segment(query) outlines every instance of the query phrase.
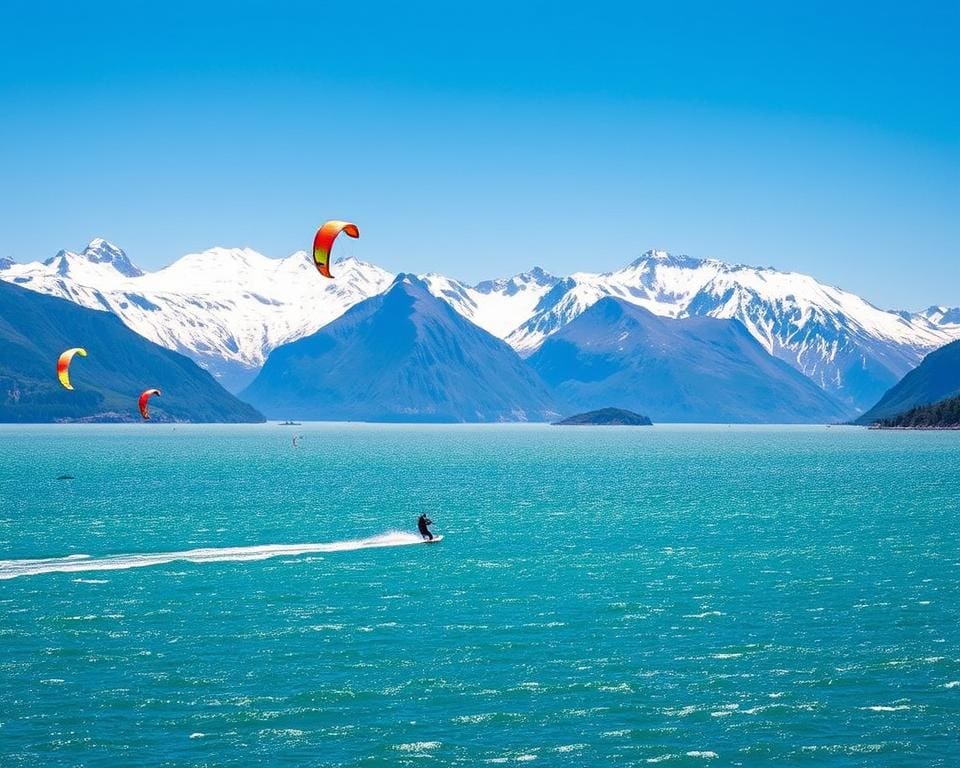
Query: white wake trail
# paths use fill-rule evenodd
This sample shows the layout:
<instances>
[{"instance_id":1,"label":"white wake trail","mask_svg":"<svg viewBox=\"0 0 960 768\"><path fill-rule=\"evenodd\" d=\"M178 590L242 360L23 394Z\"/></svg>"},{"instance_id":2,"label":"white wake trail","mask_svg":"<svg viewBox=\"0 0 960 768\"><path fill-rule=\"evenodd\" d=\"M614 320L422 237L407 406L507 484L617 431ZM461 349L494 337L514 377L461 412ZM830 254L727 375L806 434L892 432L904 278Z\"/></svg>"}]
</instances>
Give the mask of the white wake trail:
<instances>
[{"instance_id":1,"label":"white wake trail","mask_svg":"<svg viewBox=\"0 0 960 768\"><path fill-rule=\"evenodd\" d=\"M51 573L71 573L116 570L162 565L177 561L204 563L232 561L256 561L284 555L291 556L318 553L327 553L372 548L404 546L423 543L423 539L417 534L392 531L367 538L326 543L285 544L213 548L203 548L171 552L109 555L105 556L74 555L60 558L0 560L0 580Z\"/></svg>"}]
</instances>

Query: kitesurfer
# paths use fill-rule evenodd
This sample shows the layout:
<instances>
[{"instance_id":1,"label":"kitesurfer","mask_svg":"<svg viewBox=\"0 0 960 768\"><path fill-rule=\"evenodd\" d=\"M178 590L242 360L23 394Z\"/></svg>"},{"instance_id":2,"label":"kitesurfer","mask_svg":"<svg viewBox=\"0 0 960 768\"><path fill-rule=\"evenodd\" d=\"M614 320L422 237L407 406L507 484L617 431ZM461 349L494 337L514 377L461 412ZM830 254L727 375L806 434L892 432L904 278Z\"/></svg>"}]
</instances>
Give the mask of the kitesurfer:
<instances>
[{"instance_id":1,"label":"kitesurfer","mask_svg":"<svg viewBox=\"0 0 960 768\"><path fill-rule=\"evenodd\" d=\"M419 531L422 537L432 541L434 537L427 527L433 523L425 514L421 514L417 522Z\"/></svg>"}]
</instances>

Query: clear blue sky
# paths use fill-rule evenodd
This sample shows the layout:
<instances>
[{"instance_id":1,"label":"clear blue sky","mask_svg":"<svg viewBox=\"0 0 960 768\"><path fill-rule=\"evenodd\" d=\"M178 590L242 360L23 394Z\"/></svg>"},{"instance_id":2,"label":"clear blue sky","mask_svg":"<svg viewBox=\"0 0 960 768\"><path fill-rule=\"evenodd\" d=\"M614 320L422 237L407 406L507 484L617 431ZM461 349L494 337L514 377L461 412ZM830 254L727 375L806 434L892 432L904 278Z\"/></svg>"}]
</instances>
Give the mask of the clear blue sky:
<instances>
[{"instance_id":1,"label":"clear blue sky","mask_svg":"<svg viewBox=\"0 0 960 768\"><path fill-rule=\"evenodd\" d=\"M861 293L881 306L915 308L934 303L960 304L960 4L953 2L785 3L421 2L41 3L10 0L0 9L0 255L23 260L48 257L61 247L80 248L95 234L114 240L146 269L213 245L248 245L276 257L308 245L315 225L334 217L358 221L363 237L350 251L393 270L438 271L472 281L515 272L536 263L556 273L616 269L649 247L806 272Z\"/></svg>"}]
</instances>

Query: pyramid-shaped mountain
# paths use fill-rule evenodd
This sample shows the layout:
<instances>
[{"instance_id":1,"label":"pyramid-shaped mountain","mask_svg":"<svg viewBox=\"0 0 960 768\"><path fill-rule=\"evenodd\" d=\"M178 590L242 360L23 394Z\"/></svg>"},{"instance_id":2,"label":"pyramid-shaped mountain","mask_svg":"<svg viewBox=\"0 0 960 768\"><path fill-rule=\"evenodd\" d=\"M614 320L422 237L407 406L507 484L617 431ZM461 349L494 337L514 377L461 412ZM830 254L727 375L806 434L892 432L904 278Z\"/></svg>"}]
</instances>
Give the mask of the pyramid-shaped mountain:
<instances>
[{"instance_id":1,"label":"pyramid-shaped mountain","mask_svg":"<svg viewBox=\"0 0 960 768\"><path fill-rule=\"evenodd\" d=\"M882 419L889 419L916 407L931 404L960 394L960 341L954 341L928 354L918 367L906 374L901 381L888 390L876 405L856 420L859 424L871 424Z\"/></svg>"},{"instance_id":2,"label":"pyramid-shaped mountain","mask_svg":"<svg viewBox=\"0 0 960 768\"><path fill-rule=\"evenodd\" d=\"M158 421L233 422L262 422L262 415L223 389L213 378L190 359L147 340L127 328L114 314L83 308L66 300L36 293L14 285L0 282L0 422L102 421L139 421L137 398L146 388L159 388L163 395L150 401L151 419ZM56 359L66 348L85 347L88 357L76 357L70 369L74 391L65 390L56 379Z\"/></svg>"},{"instance_id":3,"label":"pyramid-shaped mountain","mask_svg":"<svg viewBox=\"0 0 960 768\"><path fill-rule=\"evenodd\" d=\"M760 423L820 423L837 421L847 414L842 406L798 371L767 353L739 321L700 317L674 319L658 316L645 309L610 296L599 301L545 341L528 362L554 390L557 397L569 412L613 406L645 413L655 422Z\"/></svg>"},{"instance_id":4,"label":"pyramid-shaped mountain","mask_svg":"<svg viewBox=\"0 0 960 768\"><path fill-rule=\"evenodd\" d=\"M385 293L369 298L312 335L273 350L255 381L240 395L271 417L328 420L429 422L547 421L556 416L553 400L546 387L509 346L464 318L445 302L431 294L426 284L412 275L400 274Z\"/></svg>"}]
</instances>

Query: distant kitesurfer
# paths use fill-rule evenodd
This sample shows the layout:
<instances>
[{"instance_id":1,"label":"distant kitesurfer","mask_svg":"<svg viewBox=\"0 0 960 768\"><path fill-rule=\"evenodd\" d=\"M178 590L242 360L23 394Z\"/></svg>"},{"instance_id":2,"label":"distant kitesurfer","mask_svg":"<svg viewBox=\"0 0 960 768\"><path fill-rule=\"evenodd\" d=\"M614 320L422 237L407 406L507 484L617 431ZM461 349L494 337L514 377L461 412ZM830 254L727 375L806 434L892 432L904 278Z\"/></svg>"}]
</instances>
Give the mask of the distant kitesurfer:
<instances>
[{"instance_id":1,"label":"distant kitesurfer","mask_svg":"<svg viewBox=\"0 0 960 768\"><path fill-rule=\"evenodd\" d=\"M432 533L429 531L428 526L434 522L422 513L418 519L418 529L422 537L432 541L434 537Z\"/></svg>"}]
</instances>

